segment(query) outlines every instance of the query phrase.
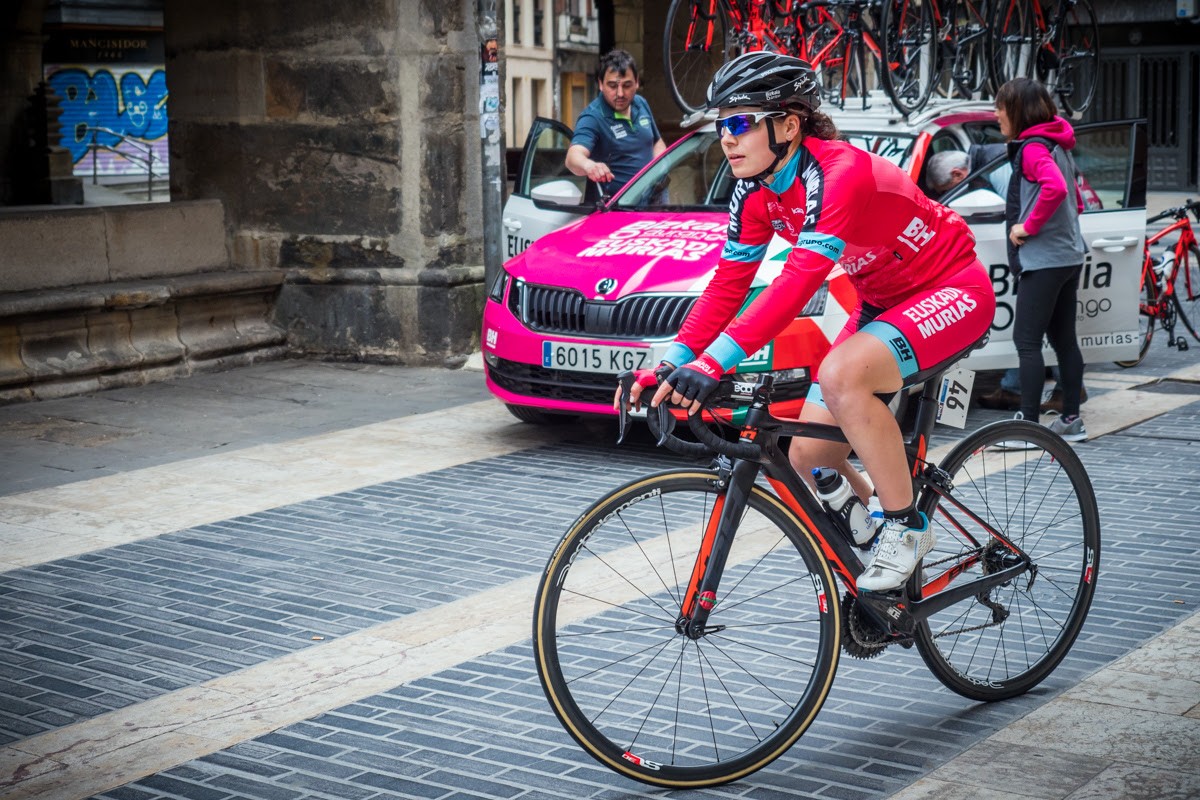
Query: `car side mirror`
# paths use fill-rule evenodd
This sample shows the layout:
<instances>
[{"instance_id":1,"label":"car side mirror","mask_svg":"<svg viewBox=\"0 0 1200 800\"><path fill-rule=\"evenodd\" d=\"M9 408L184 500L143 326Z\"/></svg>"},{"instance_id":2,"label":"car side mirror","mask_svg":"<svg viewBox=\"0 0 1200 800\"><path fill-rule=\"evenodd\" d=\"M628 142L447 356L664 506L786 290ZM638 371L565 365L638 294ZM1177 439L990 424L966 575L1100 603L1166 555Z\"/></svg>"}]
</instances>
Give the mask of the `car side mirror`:
<instances>
[{"instance_id":1,"label":"car side mirror","mask_svg":"<svg viewBox=\"0 0 1200 800\"><path fill-rule=\"evenodd\" d=\"M950 201L949 207L963 217L977 217L987 215L1004 215L1006 204L1005 199L995 192L987 189L976 189Z\"/></svg>"},{"instance_id":2,"label":"car side mirror","mask_svg":"<svg viewBox=\"0 0 1200 800\"><path fill-rule=\"evenodd\" d=\"M589 206L582 206L583 193L578 186L568 180L554 180L538 186L531 190L531 199L536 207L545 210L554 210L582 214L590 213L593 209Z\"/></svg>"}]
</instances>

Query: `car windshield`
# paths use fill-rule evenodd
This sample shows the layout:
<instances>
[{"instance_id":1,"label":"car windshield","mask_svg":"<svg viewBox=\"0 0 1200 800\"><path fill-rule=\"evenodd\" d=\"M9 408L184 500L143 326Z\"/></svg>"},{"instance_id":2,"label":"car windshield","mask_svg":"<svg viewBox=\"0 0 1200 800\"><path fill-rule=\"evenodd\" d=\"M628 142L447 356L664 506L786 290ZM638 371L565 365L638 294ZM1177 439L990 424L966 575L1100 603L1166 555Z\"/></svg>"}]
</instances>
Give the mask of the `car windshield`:
<instances>
[{"instance_id":1,"label":"car windshield","mask_svg":"<svg viewBox=\"0 0 1200 800\"><path fill-rule=\"evenodd\" d=\"M915 137L897 133L841 131L841 138L861 149L880 156L901 167L905 167L912 153Z\"/></svg>"},{"instance_id":2,"label":"car windshield","mask_svg":"<svg viewBox=\"0 0 1200 800\"><path fill-rule=\"evenodd\" d=\"M724 211L728 206L735 179L730 170L715 131L702 131L692 135L667 152L627 186L612 207L618 210ZM843 132L843 138L859 148L879 155L900 166L909 161L913 148L914 137L893 133Z\"/></svg>"},{"instance_id":3,"label":"car windshield","mask_svg":"<svg viewBox=\"0 0 1200 800\"><path fill-rule=\"evenodd\" d=\"M734 181L715 131L702 131L692 135L667 152L627 186L615 203L615 208L623 210L645 210L649 209L714 211L727 209Z\"/></svg>"}]
</instances>

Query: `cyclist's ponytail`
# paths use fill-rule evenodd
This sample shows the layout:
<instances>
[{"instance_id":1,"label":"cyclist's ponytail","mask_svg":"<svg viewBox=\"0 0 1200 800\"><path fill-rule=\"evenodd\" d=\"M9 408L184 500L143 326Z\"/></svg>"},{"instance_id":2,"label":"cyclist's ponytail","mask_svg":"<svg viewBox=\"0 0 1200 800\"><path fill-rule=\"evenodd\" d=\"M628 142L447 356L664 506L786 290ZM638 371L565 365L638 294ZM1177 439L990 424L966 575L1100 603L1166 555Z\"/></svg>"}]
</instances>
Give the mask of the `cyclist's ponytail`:
<instances>
[{"instance_id":1,"label":"cyclist's ponytail","mask_svg":"<svg viewBox=\"0 0 1200 800\"><path fill-rule=\"evenodd\" d=\"M829 116L821 112L804 109L793 109L800 120L800 128L803 136L824 140L835 140L840 136L835 123Z\"/></svg>"}]
</instances>

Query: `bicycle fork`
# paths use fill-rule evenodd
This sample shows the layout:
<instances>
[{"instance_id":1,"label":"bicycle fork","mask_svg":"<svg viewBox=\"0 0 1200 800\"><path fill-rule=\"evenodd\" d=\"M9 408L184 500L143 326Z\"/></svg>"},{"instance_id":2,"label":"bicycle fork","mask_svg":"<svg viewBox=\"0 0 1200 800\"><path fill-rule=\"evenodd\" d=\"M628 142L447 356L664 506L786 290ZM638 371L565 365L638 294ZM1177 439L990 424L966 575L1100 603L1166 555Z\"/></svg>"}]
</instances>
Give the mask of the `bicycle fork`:
<instances>
[{"instance_id":1,"label":"bicycle fork","mask_svg":"<svg viewBox=\"0 0 1200 800\"><path fill-rule=\"evenodd\" d=\"M717 493L713 508L709 514L676 624L677 632L692 639L699 639L707 634L721 630L723 626L708 627L708 620L717 603L719 586L738 524L742 517L759 471L759 465L751 461L737 461L730 472L723 470L719 473L718 488L725 491Z\"/></svg>"}]
</instances>

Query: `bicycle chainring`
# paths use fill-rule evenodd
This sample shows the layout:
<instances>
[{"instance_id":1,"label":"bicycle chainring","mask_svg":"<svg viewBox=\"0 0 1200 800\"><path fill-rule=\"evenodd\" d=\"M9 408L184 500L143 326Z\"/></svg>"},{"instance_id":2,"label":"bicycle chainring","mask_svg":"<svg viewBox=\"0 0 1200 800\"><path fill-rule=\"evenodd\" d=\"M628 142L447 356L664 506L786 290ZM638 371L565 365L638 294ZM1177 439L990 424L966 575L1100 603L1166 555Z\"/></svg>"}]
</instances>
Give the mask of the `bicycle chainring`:
<instances>
[{"instance_id":1,"label":"bicycle chainring","mask_svg":"<svg viewBox=\"0 0 1200 800\"><path fill-rule=\"evenodd\" d=\"M895 639L881 629L869 616L865 615L855 597L848 593L843 596L842 607L842 649L850 656L865 660L873 658L881 654Z\"/></svg>"}]
</instances>

